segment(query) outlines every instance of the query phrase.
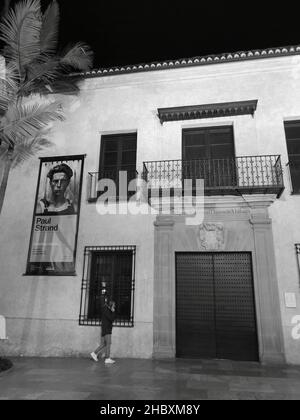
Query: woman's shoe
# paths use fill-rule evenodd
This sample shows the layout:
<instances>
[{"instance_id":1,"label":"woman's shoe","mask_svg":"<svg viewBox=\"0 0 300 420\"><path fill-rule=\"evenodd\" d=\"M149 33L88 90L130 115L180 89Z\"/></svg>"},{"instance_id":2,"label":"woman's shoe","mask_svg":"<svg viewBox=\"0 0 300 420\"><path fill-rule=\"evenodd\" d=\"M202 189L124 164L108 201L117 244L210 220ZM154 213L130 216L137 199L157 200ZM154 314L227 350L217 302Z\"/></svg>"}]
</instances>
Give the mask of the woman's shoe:
<instances>
[{"instance_id":1,"label":"woman's shoe","mask_svg":"<svg viewBox=\"0 0 300 420\"><path fill-rule=\"evenodd\" d=\"M97 355L93 352L90 354L94 361L98 362L98 360Z\"/></svg>"},{"instance_id":2,"label":"woman's shoe","mask_svg":"<svg viewBox=\"0 0 300 420\"><path fill-rule=\"evenodd\" d=\"M105 360L105 364L111 364L115 363L115 360L114 360L110 358L106 358Z\"/></svg>"}]
</instances>

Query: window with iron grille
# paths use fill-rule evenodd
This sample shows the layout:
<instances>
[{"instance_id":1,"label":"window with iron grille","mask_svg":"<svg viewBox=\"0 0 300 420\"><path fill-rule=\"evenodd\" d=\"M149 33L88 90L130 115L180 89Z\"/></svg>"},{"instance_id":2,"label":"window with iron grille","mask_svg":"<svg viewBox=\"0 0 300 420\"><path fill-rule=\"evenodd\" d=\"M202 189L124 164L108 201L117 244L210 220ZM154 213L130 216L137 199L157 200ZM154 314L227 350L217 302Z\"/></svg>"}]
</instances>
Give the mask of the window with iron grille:
<instances>
[{"instance_id":1,"label":"window with iron grille","mask_svg":"<svg viewBox=\"0 0 300 420\"><path fill-rule=\"evenodd\" d=\"M116 301L116 318L113 325L124 327L133 327L134 294L135 278L134 279L136 246L93 246L91 247L85 247L83 275L81 293L81 300L79 321L79 325L101 325L101 295L106 294L110 300Z\"/></svg>"}]
</instances>

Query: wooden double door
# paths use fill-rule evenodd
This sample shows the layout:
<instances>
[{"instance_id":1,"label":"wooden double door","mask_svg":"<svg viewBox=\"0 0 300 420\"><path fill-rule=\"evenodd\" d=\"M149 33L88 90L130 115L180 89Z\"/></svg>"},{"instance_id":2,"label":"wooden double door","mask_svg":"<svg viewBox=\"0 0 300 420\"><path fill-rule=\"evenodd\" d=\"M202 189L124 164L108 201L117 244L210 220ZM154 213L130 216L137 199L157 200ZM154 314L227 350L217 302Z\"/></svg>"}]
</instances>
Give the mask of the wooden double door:
<instances>
[{"instance_id":1,"label":"wooden double door","mask_svg":"<svg viewBox=\"0 0 300 420\"><path fill-rule=\"evenodd\" d=\"M209 358L254 361L258 361L258 346L252 268L251 253L220 252L214 253L195 253L176 253L176 356L188 358Z\"/></svg>"}]
</instances>

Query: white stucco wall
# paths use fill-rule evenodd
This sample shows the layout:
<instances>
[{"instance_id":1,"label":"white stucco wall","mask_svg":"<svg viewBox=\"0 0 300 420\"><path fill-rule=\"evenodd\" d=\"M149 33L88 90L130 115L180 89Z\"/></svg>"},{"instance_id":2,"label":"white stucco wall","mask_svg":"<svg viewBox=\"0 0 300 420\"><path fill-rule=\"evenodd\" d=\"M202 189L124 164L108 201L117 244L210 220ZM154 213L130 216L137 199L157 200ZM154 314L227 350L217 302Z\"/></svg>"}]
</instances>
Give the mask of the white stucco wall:
<instances>
[{"instance_id":1,"label":"white stucco wall","mask_svg":"<svg viewBox=\"0 0 300 420\"><path fill-rule=\"evenodd\" d=\"M300 364L300 340L293 340L291 318L300 313L299 275L295 257L294 243L300 243L299 196L291 196L286 165L288 160L283 122L287 119L300 118L300 56L286 56L258 60L101 77L88 79L84 82L79 96L75 98L62 98L66 110L67 118L65 122L57 124L53 133L54 147L43 154L51 156L81 154L86 154L77 254L76 277L51 277L23 276L26 264L39 163L38 159L33 159L17 171L11 172L3 211L0 217L0 314L7 317L7 333L10 339L3 347L7 353L48 355L69 354L86 354L95 344L99 331L93 327L78 327L78 321L84 245L137 245L136 265L135 328L116 328L114 332L113 353L120 356L151 357L153 342L152 332L153 310L153 216L128 217L124 216L98 216L94 205L86 202L87 172L98 171L101 134L137 131L137 170L141 170L143 161L154 160L181 159L182 129L202 126L232 124L234 129L236 156L281 154L286 188L281 198L270 208L273 225L278 280L287 362ZM258 99L258 107L254 115L170 122L161 125L157 115L157 108L248 100ZM297 308L289 309L285 307L284 292L296 293Z\"/></svg>"}]
</instances>

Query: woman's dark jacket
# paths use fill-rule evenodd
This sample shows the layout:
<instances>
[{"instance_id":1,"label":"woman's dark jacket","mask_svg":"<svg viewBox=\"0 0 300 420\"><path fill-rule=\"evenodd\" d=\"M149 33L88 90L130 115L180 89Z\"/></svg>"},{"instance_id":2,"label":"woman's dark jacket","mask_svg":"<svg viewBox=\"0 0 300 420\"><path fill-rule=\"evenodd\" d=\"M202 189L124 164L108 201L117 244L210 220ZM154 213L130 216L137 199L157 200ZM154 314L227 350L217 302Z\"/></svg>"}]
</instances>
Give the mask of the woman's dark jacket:
<instances>
[{"instance_id":1,"label":"woman's dark jacket","mask_svg":"<svg viewBox=\"0 0 300 420\"><path fill-rule=\"evenodd\" d=\"M102 325L101 334L102 336L113 333L112 332L112 325L115 318L115 313L110 310L106 305L103 305L102 308L102 314L101 319Z\"/></svg>"}]
</instances>

